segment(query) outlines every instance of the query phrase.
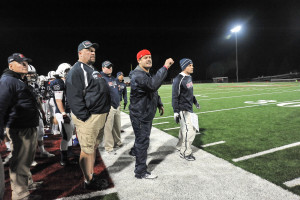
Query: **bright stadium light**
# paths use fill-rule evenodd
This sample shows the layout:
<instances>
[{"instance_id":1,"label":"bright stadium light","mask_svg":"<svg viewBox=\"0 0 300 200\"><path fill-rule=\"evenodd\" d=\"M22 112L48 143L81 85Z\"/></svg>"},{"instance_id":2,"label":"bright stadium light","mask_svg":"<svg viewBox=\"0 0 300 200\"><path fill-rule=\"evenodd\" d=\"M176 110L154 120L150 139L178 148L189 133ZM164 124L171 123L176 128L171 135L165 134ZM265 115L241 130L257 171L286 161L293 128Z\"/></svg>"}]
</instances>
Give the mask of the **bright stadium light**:
<instances>
[{"instance_id":1,"label":"bright stadium light","mask_svg":"<svg viewBox=\"0 0 300 200\"><path fill-rule=\"evenodd\" d=\"M238 55L237 40L237 33L241 30L241 26L237 26L233 28L230 30L232 33L235 33L236 43L236 73L237 83L238 81Z\"/></svg>"}]
</instances>

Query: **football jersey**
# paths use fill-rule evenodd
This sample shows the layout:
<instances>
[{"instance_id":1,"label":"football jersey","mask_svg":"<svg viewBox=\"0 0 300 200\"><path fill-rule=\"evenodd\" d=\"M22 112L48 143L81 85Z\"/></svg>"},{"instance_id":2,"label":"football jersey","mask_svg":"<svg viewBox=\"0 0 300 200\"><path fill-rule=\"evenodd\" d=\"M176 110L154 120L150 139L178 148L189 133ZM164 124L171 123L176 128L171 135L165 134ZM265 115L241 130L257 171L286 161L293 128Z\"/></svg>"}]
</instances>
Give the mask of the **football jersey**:
<instances>
[{"instance_id":1,"label":"football jersey","mask_svg":"<svg viewBox=\"0 0 300 200\"><path fill-rule=\"evenodd\" d=\"M70 109L67 103L66 96L66 91L65 91L66 89L65 84L63 80L59 78L54 79L56 80L51 81L50 86L51 90L53 91L53 95L56 108L56 113L60 113L60 112L56 103L55 96L55 92L62 92L63 94L62 102L66 113L70 113Z\"/></svg>"}]
</instances>

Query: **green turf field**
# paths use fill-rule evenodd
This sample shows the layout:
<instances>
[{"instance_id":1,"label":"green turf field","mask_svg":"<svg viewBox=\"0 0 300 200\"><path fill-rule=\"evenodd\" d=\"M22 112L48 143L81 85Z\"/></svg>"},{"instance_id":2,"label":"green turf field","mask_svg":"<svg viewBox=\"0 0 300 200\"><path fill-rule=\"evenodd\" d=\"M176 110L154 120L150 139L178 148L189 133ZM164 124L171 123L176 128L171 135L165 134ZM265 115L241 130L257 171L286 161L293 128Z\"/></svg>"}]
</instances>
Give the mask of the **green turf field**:
<instances>
[{"instance_id":1,"label":"green turf field","mask_svg":"<svg viewBox=\"0 0 300 200\"><path fill-rule=\"evenodd\" d=\"M202 84L194 84L194 94L201 106L200 111L194 107L194 112L198 114L200 131L203 134L198 134L195 139L193 145L197 146L246 170L272 182L299 195L300 195L300 186L290 187L285 186L284 183L300 177L300 83L291 82L284 83L250 83ZM179 125L174 122L172 104L171 105L172 85L164 85L158 90L165 107L165 114L161 117L157 114L153 122L153 126L162 130L176 137L178 137ZM281 150L275 149L274 152L267 152L265 154L239 161L232 161L235 159L262 152L282 146L286 147ZM201 146L221 141L225 141L223 143L206 147Z\"/></svg>"}]
</instances>

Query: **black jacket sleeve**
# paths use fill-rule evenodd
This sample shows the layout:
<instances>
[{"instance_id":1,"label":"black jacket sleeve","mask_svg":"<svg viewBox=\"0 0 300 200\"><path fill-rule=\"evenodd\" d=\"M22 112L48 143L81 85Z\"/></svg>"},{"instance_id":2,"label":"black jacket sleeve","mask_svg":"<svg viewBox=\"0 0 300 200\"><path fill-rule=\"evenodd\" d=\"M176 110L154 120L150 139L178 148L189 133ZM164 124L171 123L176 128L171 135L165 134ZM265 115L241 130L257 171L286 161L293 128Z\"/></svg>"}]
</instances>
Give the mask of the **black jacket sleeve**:
<instances>
[{"instance_id":1,"label":"black jacket sleeve","mask_svg":"<svg viewBox=\"0 0 300 200\"><path fill-rule=\"evenodd\" d=\"M159 107L163 106L163 104L161 100L161 98L158 94L158 103L157 107L159 108Z\"/></svg>"},{"instance_id":2,"label":"black jacket sleeve","mask_svg":"<svg viewBox=\"0 0 300 200\"><path fill-rule=\"evenodd\" d=\"M157 91L162 84L165 79L167 75L167 70L165 67L161 67L153 77L145 75L143 76L139 76L136 80L136 81L140 87L146 91L154 92Z\"/></svg>"},{"instance_id":3,"label":"black jacket sleeve","mask_svg":"<svg viewBox=\"0 0 300 200\"><path fill-rule=\"evenodd\" d=\"M3 139L4 135L5 122L5 118L7 114L8 109L12 106L13 99L14 99L13 97L15 93L15 89L12 88L12 84L8 84L8 83L2 80L1 82L0 80L0 89L1 87L0 94L0 139Z\"/></svg>"},{"instance_id":4,"label":"black jacket sleeve","mask_svg":"<svg viewBox=\"0 0 300 200\"><path fill-rule=\"evenodd\" d=\"M174 113L179 113L180 109L179 111L179 103L178 105L179 98L179 94L180 82L178 77L174 78L174 79L172 87L172 105Z\"/></svg>"},{"instance_id":5,"label":"black jacket sleeve","mask_svg":"<svg viewBox=\"0 0 300 200\"><path fill-rule=\"evenodd\" d=\"M83 71L78 70L74 69L69 72L67 76L66 83L66 92L67 100L73 114L78 118L83 121L87 120L90 116L91 115L88 110L85 103L85 97L84 99L85 93L85 85L83 75Z\"/></svg>"},{"instance_id":6,"label":"black jacket sleeve","mask_svg":"<svg viewBox=\"0 0 300 200\"><path fill-rule=\"evenodd\" d=\"M125 87L123 91L123 93L122 96L123 94L124 103L127 104L127 88L125 84Z\"/></svg>"}]
</instances>

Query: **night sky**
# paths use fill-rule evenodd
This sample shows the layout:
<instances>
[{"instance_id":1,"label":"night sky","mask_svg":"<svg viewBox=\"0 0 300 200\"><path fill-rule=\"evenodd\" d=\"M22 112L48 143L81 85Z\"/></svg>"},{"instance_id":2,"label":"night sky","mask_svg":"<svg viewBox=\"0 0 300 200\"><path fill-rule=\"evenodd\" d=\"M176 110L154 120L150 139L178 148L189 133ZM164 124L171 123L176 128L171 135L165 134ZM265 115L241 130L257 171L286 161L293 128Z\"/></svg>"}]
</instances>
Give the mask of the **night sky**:
<instances>
[{"instance_id":1,"label":"night sky","mask_svg":"<svg viewBox=\"0 0 300 200\"><path fill-rule=\"evenodd\" d=\"M51 70L55 70L60 63L66 62L72 65L77 61L77 48L79 43L85 40L99 43L100 47L96 53L97 57L95 67L101 70L101 63L107 59L115 65L113 75L121 71L128 75L131 67L137 66L136 55L140 49L148 49L152 54L154 72L164 64L165 59L172 57L175 63L171 68L166 81L176 76L180 72L179 59L186 57L192 59L195 67L193 77L194 81L210 82L212 77L221 76L228 76L231 80L235 80L236 57L235 40L234 34L230 36L230 29L238 24L242 26L242 30L238 34L238 47L239 79L246 81L259 76L273 75L291 72L300 71L300 0L262 1L249 1L245 0L237 1L216 0L202 1L184 1L174 0L148 1L136 0L120 1L106 0L90 1L86 0L78 1L49 0L31 1L2 0L0 4L0 61L1 71L7 67L7 57L13 53L18 52L22 53L33 60L32 65L36 67L38 74L46 75Z\"/></svg>"}]
</instances>

